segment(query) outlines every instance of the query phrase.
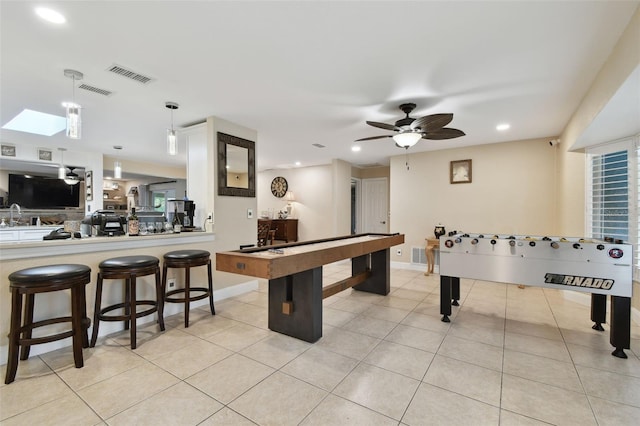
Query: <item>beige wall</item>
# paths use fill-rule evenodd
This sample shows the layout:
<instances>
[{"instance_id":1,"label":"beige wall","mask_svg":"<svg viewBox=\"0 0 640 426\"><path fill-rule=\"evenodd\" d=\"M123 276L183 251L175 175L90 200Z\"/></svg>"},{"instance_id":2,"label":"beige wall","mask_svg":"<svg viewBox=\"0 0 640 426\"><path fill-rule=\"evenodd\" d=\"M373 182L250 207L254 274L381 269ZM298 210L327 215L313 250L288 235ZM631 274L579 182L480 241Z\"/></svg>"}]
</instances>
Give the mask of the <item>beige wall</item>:
<instances>
[{"instance_id":1,"label":"beige wall","mask_svg":"<svg viewBox=\"0 0 640 426\"><path fill-rule=\"evenodd\" d=\"M585 155L569 151L579 137L602 110L620 87L640 63L640 7L639 7L604 65L596 77L591 87L569 121L560 137L561 142L558 161L558 187L555 214L558 220L557 233L565 235L579 235L585 233Z\"/></svg>"},{"instance_id":2,"label":"beige wall","mask_svg":"<svg viewBox=\"0 0 640 426\"><path fill-rule=\"evenodd\" d=\"M299 219L298 235L300 240L308 240L331 237L336 235L334 230L333 221L334 210L333 201L333 167L329 165L276 170L270 170L258 173L257 180L258 217L264 211L271 209L276 213L281 210L286 210L287 202L284 198L278 198L272 195L270 188L272 179L277 176L282 176L287 179L289 190L293 192L296 201L292 203L292 217Z\"/></svg>"},{"instance_id":3,"label":"beige wall","mask_svg":"<svg viewBox=\"0 0 640 426\"><path fill-rule=\"evenodd\" d=\"M341 160L333 160L332 164L333 172L333 192L332 196L333 212L333 236L349 235L351 227L351 164Z\"/></svg>"},{"instance_id":4,"label":"beige wall","mask_svg":"<svg viewBox=\"0 0 640 426\"><path fill-rule=\"evenodd\" d=\"M392 261L410 262L410 247L424 246L424 239L433 235L433 227L438 224L443 224L448 232L454 230L485 233L546 235L554 232L554 168L556 149L549 146L547 138L411 154L409 158L409 171L405 165L405 155L391 158L390 232L405 233L405 242L401 256L392 255ZM472 184L449 184L450 161L472 159Z\"/></svg>"},{"instance_id":5,"label":"beige wall","mask_svg":"<svg viewBox=\"0 0 640 426\"><path fill-rule=\"evenodd\" d=\"M384 177L389 178L390 176L390 168L385 166L386 167L378 167L366 168L352 167L352 177L361 179L378 178Z\"/></svg>"}]
</instances>

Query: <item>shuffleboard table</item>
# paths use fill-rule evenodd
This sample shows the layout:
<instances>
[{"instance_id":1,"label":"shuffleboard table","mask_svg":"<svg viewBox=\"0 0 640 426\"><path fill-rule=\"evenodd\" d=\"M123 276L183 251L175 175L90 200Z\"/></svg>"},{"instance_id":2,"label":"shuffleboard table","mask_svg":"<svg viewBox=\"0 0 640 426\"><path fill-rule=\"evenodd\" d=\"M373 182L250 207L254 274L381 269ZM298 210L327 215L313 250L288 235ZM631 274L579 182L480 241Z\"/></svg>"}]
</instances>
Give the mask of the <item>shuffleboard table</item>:
<instances>
[{"instance_id":1,"label":"shuffleboard table","mask_svg":"<svg viewBox=\"0 0 640 426\"><path fill-rule=\"evenodd\" d=\"M261 278L269 279L268 300L268 325L271 330L313 343L322 337L322 300L348 288L385 295L390 292L390 247L404 243L404 234L358 234L341 237L223 252L216 253L216 270ZM352 262L352 276L323 287L322 276L323 265L350 258Z\"/></svg>"}]
</instances>

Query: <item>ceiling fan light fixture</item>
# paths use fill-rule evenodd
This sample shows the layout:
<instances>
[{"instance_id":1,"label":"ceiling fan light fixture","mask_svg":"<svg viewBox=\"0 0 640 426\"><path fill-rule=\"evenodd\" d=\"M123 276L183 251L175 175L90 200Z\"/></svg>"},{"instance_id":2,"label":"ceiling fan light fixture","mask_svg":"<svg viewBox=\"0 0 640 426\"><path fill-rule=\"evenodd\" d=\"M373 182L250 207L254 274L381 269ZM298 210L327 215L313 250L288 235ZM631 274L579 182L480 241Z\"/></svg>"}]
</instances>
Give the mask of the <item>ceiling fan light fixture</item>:
<instances>
[{"instance_id":1,"label":"ceiling fan light fixture","mask_svg":"<svg viewBox=\"0 0 640 426\"><path fill-rule=\"evenodd\" d=\"M69 185L75 185L79 183L79 178L76 176L72 176L71 173L69 175L68 173L66 177L64 180L65 183Z\"/></svg>"},{"instance_id":2,"label":"ceiling fan light fixture","mask_svg":"<svg viewBox=\"0 0 640 426\"><path fill-rule=\"evenodd\" d=\"M421 133L411 131L402 132L394 135L393 140L401 147L408 148L413 146L421 139L422 135Z\"/></svg>"}]
</instances>

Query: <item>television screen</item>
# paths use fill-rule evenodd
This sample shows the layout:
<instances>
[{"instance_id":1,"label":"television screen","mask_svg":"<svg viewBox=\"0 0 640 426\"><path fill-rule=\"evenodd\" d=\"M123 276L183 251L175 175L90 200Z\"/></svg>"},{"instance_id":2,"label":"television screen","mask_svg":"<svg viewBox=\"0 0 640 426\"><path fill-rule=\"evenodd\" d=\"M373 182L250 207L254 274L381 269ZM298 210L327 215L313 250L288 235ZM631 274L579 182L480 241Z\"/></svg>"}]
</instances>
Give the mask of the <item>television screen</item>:
<instances>
[{"instance_id":1,"label":"television screen","mask_svg":"<svg viewBox=\"0 0 640 426\"><path fill-rule=\"evenodd\" d=\"M63 180L53 177L34 176L26 177L25 175L13 174L9 174L9 191L8 198L9 204L16 203L24 208L38 209L56 209L70 207L80 208L80 198L81 184L71 185L66 184Z\"/></svg>"}]
</instances>

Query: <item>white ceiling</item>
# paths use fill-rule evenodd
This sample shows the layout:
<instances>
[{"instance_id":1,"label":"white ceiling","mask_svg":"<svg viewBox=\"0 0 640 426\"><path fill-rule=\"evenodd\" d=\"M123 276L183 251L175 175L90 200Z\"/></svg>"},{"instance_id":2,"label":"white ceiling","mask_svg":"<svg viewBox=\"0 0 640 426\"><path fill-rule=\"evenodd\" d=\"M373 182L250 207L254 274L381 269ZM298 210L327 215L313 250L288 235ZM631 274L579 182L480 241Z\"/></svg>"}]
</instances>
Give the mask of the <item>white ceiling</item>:
<instances>
[{"instance_id":1,"label":"white ceiling","mask_svg":"<svg viewBox=\"0 0 640 426\"><path fill-rule=\"evenodd\" d=\"M55 25L42 21L33 11L41 2L0 1L1 32L0 119L2 126L24 108L63 115L62 102L71 99L72 81L62 75L65 67L84 72L84 83L115 92L109 98L76 88L76 99L83 107L83 140L67 140L63 132L50 138L2 129L0 140L21 145L114 153L113 145L123 145L121 154L137 160L177 165L185 162L184 145L176 158L166 155L165 129L170 125L170 111L164 107L166 100L181 104L173 119L178 128L215 116L258 130L257 159L259 170L289 166L299 160L303 166L325 164L336 158L356 164L388 164L388 156L402 154L390 139L362 142L359 154L351 151L355 139L389 133L366 125L365 120L392 123L404 115L396 107L405 101L418 104L413 117L446 112L455 113L451 126L467 132L465 137L447 141L420 141L411 152L555 136L562 131L634 13L639 1L568 2L334 1L229 2L201 1L87 1L45 2L66 16L67 24ZM155 78L146 86L106 71L114 63ZM501 122L511 123L511 130L500 134L494 127ZM321 150L312 143L326 145Z\"/></svg>"}]
</instances>

